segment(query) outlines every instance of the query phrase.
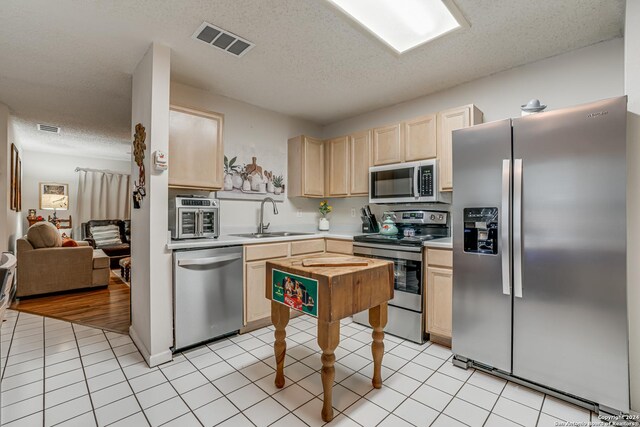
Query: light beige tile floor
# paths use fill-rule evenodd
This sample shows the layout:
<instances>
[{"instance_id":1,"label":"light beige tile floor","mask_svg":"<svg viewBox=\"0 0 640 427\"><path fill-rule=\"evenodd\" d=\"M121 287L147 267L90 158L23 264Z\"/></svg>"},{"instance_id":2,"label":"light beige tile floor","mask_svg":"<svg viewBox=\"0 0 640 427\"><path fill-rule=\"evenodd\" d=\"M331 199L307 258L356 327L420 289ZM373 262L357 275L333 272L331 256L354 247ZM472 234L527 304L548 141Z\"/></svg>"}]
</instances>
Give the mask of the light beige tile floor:
<instances>
[{"instance_id":1,"label":"light beige tile floor","mask_svg":"<svg viewBox=\"0 0 640 427\"><path fill-rule=\"evenodd\" d=\"M155 368L148 368L128 336L10 310L1 328L2 418L3 426L175 426L322 426L320 415L322 392L319 372L321 363L315 337L315 324L304 317L293 319L288 327L287 383L282 391L273 385L273 328L269 327L212 343L175 355L173 361ZM372 360L370 352L370 329L345 319L341 331L340 350L336 352L336 381L333 392L335 416L332 426L536 426L556 426L560 423L598 421L595 414L538 392L471 369L466 371L451 365L451 351L430 342L420 345L387 335L383 363L384 388L375 391L371 385Z\"/></svg>"}]
</instances>

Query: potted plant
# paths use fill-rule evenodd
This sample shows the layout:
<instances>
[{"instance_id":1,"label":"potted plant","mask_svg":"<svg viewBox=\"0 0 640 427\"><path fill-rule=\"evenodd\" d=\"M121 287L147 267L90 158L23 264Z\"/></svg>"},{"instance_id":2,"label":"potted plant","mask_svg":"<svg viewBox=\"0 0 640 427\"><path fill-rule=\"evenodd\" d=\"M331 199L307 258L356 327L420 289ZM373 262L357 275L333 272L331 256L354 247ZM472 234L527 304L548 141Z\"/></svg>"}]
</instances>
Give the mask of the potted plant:
<instances>
[{"instance_id":1,"label":"potted plant","mask_svg":"<svg viewBox=\"0 0 640 427\"><path fill-rule=\"evenodd\" d=\"M328 205L328 201L326 200L322 200L324 201L320 202L319 211L322 216L319 221L319 227L318 225L319 230L324 231L328 231L330 226L329 220L325 217L332 211L332 206Z\"/></svg>"},{"instance_id":2,"label":"potted plant","mask_svg":"<svg viewBox=\"0 0 640 427\"><path fill-rule=\"evenodd\" d=\"M251 190L251 183L249 179L249 174L246 168L246 164L245 167L242 168L240 172L240 176L242 180L242 182L241 187L243 192L250 192Z\"/></svg>"},{"instance_id":3,"label":"potted plant","mask_svg":"<svg viewBox=\"0 0 640 427\"><path fill-rule=\"evenodd\" d=\"M276 175L278 176L274 176L272 180L272 184L274 188L274 194L278 195L282 193L283 182L283 178L282 175Z\"/></svg>"},{"instance_id":4,"label":"potted plant","mask_svg":"<svg viewBox=\"0 0 640 427\"><path fill-rule=\"evenodd\" d=\"M225 175L224 180L224 191L231 191L234 187L239 189L242 185L241 179L238 175L239 169L239 165L235 164L237 156L229 160L225 154L224 159L224 171Z\"/></svg>"}]
</instances>

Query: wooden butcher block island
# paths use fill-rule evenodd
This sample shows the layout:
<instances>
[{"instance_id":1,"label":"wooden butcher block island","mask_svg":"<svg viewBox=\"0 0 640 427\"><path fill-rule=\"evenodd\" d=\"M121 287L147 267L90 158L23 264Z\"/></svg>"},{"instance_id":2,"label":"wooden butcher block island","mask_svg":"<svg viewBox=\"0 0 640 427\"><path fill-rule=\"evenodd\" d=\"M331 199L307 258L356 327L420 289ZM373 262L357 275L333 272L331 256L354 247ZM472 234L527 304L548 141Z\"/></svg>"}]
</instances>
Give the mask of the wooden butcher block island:
<instances>
[{"instance_id":1,"label":"wooden butcher block island","mask_svg":"<svg viewBox=\"0 0 640 427\"><path fill-rule=\"evenodd\" d=\"M322 369L321 374L324 393L323 409L321 414L324 421L329 421L333 419L332 398L332 389L335 373L334 365L335 357L334 352L339 343L340 333L340 320L367 309L369 310L369 321L373 329L371 346L374 365L372 383L375 388L382 388L381 366L384 349L384 328L387 322L387 302L393 298L394 275L392 262L383 260L348 256L340 257L323 255L301 259L286 259L266 262L266 298L271 300L271 316L275 329L274 353L277 366L275 384L279 389L285 385L284 364L286 354L285 329L289 319L291 308L317 318L317 342L322 351Z\"/></svg>"}]
</instances>

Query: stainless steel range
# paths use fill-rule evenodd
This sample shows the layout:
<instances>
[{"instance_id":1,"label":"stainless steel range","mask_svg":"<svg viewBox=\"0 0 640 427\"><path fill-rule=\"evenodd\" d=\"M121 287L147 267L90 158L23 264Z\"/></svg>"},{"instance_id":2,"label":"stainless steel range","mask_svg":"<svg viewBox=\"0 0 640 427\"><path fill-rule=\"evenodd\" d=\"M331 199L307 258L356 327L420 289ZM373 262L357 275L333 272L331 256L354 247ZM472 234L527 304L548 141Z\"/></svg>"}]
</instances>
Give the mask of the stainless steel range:
<instances>
[{"instance_id":1,"label":"stainless steel range","mask_svg":"<svg viewBox=\"0 0 640 427\"><path fill-rule=\"evenodd\" d=\"M450 236L449 221L449 213L444 211L406 210L392 211L398 231L396 235L367 234L354 237L354 255L389 260L394 262L394 298L389 302L388 313L388 322L384 332L418 343L424 342L424 282L423 246L426 241ZM354 322L369 326L368 315L365 311L354 315Z\"/></svg>"}]
</instances>

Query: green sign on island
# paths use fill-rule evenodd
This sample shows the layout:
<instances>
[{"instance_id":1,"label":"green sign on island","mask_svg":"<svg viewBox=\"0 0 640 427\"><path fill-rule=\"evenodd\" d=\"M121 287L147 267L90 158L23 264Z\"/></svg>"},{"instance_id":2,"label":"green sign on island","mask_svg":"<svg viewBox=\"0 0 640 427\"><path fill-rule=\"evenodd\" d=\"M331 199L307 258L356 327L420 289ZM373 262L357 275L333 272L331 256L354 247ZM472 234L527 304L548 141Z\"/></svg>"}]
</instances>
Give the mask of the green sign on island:
<instances>
[{"instance_id":1,"label":"green sign on island","mask_svg":"<svg viewBox=\"0 0 640 427\"><path fill-rule=\"evenodd\" d=\"M272 299L301 312L317 317L318 315L318 281L304 277L274 269L272 271Z\"/></svg>"}]
</instances>

